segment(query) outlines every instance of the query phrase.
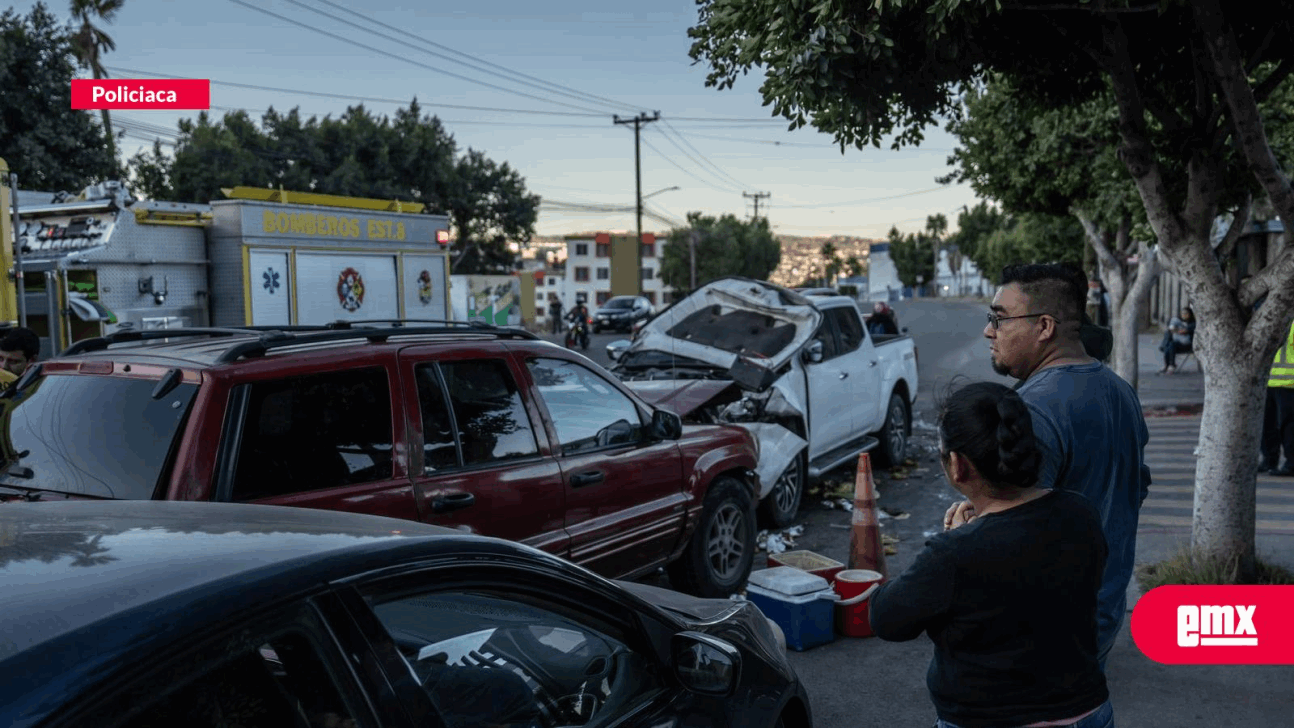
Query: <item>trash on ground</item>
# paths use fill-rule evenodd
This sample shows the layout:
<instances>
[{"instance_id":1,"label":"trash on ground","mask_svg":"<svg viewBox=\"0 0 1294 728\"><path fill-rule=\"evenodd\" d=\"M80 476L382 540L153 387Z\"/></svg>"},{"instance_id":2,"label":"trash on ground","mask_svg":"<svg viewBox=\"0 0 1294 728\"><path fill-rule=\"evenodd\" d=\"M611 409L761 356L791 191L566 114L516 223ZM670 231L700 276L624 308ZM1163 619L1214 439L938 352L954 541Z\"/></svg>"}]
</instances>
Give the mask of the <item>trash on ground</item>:
<instances>
[{"instance_id":1,"label":"trash on ground","mask_svg":"<svg viewBox=\"0 0 1294 728\"><path fill-rule=\"evenodd\" d=\"M887 534L882 534L882 543L888 545L900 543L900 539L894 536Z\"/></svg>"},{"instance_id":2,"label":"trash on ground","mask_svg":"<svg viewBox=\"0 0 1294 728\"><path fill-rule=\"evenodd\" d=\"M893 546L888 545L884 547L884 553L891 556L897 554L897 549Z\"/></svg>"}]
</instances>

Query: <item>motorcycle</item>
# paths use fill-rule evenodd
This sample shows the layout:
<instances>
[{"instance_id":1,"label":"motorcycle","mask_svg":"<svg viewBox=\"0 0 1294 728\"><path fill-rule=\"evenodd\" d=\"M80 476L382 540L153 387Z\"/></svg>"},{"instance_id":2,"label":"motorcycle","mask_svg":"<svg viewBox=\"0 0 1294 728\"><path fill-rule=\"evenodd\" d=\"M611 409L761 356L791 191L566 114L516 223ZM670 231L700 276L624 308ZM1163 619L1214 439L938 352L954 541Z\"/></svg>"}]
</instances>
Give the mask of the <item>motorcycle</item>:
<instances>
[{"instance_id":1,"label":"motorcycle","mask_svg":"<svg viewBox=\"0 0 1294 728\"><path fill-rule=\"evenodd\" d=\"M572 349L578 344L582 350L587 351L590 343L590 336L589 329L590 321L586 320L577 320L569 324L566 332L565 341L565 347Z\"/></svg>"}]
</instances>

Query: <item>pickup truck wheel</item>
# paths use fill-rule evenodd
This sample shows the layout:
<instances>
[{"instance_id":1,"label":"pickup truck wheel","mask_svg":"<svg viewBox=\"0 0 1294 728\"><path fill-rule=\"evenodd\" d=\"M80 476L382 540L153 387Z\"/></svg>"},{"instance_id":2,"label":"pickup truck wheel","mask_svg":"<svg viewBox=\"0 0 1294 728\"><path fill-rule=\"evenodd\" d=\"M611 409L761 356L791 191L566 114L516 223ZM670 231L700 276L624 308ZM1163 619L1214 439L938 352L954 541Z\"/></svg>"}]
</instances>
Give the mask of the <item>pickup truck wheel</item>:
<instances>
[{"instance_id":1,"label":"pickup truck wheel","mask_svg":"<svg viewBox=\"0 0 1294 728\"><path fill-rule=\"evenodd\" d=\"M715 479L710 486L700 520L683 554L666 568L674 588L699 597L722 598L735 592L744 585L752 568L756 543L755 505L747 487L736 479L724 476Z\"/></svg>"},{"instance_id":2,"label":"pickup truck wheel","mask_svg":"<svg viewBox=\"0 0 1294 728\"><path fill-rule=\"evenodd\" d=\"M904 460L908 438L908 404L898 392L891 393L885 423L879 434L880 444L876 451L877 464L883 468L899 466Z\"/></svg>"},{"instance_id":3,"label":"pickup truck wheel","mask_svg":"<svg viewBox=\"0 0 1294 728\"><path fill-rule=\"evenodd\" d=\"M770 527L779 529L789 526L797 515L803 495L806 479L804 457L803 454L797 456L777 480L768 494L759 504L759 513L762 521Z\"/></svg>"}]
</instances>

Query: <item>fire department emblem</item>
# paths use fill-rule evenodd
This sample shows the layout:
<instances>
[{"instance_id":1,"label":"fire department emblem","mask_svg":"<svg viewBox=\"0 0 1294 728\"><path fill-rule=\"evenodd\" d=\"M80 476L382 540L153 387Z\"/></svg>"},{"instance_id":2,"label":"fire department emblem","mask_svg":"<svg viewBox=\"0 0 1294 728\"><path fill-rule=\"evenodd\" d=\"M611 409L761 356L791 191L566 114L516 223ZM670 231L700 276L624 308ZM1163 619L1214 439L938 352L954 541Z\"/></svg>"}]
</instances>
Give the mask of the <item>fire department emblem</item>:
<instances>
[{"instance_id":1,"label":"fire department emblem","mask_svg":"<svg viewBox=\"0 0 1294 728\"><path fill-rule=\"evenodd\" d=\"M422 270L417 279L418 293L418 298L423 305L430 305L433 293L431 276L428 270Z\"/></svg>"},{"instance_id":2,"label":"fire department emblem","mask_svg":"<svg viewBox=\"0 0 1294 728\"><path fill-rule=\"evenodd\" d=\"M348 266L340 274L337 287L337 293L340 304L346 311L354 313L362 306L364 295L364 284L361 276L358 271Z\"/></svg>"}]
</instances>

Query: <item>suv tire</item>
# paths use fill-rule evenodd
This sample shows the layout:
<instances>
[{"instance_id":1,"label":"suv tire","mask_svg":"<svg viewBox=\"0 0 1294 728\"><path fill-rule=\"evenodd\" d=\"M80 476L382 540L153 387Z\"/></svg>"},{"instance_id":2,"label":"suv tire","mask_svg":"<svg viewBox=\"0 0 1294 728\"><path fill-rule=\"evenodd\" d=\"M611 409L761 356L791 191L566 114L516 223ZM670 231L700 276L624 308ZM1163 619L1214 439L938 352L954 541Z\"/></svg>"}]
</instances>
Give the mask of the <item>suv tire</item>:
<instances>
[{"instance_id":1,"label":"suv tire","mask_svg":"<svg viewBox=\"0 0 1294 728\"><path fill-rule=\"evenodd\" d=\"M756 542L756 522L755 505L748 488L734 477L720 476L710 484L699 523L682 555L666 568L674 589L700 597L721 598L735 593L745 584L753 565Z\"/></svg>"},{"instance_id":2,"label":"suv tire","mask_svg":"<svg viewBox=\"0 0 1294 728\"><path fill-rule=\"evenodd\" d=\"M761 521L770 527L779 529L791 525L798 514L806 486L806 478L805 453L800 453L777 480L772 489L764 499L760 501L758 509Z\"/></svg>"}]
</instances>

